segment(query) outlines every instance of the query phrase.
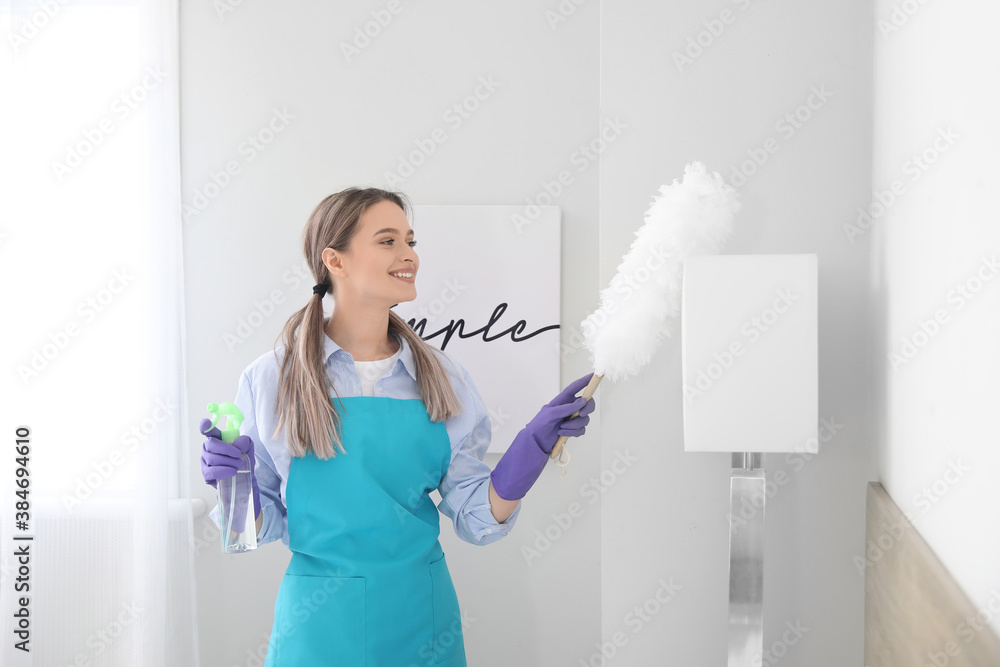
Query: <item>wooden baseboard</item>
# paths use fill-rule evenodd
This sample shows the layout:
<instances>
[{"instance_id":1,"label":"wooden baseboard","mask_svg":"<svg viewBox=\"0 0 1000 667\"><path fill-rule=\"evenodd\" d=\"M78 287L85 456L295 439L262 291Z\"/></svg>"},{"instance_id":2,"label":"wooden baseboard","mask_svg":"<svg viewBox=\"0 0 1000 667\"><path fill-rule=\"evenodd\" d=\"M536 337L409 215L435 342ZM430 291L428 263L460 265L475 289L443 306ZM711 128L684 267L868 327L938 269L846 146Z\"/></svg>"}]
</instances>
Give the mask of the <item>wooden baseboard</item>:
<instances>
[{"instance_id":1,"label":"wooden baseboard","mask_svg":"<svg viewBox=\"0 0 1000 667\"><path fill-rule=\"evenodd\" d=\"M990 626L981 622L978 611L918 532L908 521L880 483L873 482L868 485L867 500L865 574L865 667L922 667L929 665L940 667L977 667L1000 666L1000 640ZM1000 596L991 603L1000 611Z\"/></svg>"}]
</instances>

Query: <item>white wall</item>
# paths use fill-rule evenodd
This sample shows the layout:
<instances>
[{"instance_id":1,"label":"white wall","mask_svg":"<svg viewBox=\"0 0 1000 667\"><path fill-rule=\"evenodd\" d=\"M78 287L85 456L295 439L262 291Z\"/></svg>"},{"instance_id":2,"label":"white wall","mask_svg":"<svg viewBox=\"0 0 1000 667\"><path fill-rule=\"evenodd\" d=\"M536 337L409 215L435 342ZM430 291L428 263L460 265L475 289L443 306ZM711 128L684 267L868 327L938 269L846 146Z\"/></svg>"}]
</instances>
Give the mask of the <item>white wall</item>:
<instances>
[{"instance_id":1,"label":"white wall","mask_svg":"<svg viewBox=\"0 0 1000 667\"><path fill-rule=\"evenodd\" d=\"M753 151L767 160L740 188L743 203L727 253L817 253L819 262L819 414L837 423L837 432L811 460L764 455L769 481L782 469L789 480L767 500L764 578L765 649L782 640L788 624L801 626L793 645L776 647L782 664L838 667L863 664L864 579L851 560L863 550L866 482L874 478L869 385L868 247L849 244L840 226L868 198L870 176L872 7L859 0L833 2L783 0L727 2L608 2L602 4L602 116L620 116L630 127L601 159L601 284L610 280L658 186L682 175L684 164L698 158L732 182L733 170ZM662 344L649 367L638 377L618 386L600 386L602 468L608 468L616 450L629 448L640 462L605 494L602 509L602 630L605 641L621 630L628 641L619 651L619 665L725 665L727 644L729 455L683 453L680 341L677 335ZM625 615L656 594L659 580L671 578L683 587L637 634ZM833 94L821 104L817 96L800 128L776 124L808 101L814 87ZM689 37L708 45L689 65L676 66L673 53L686 50ZM564 664L576 664L590 647L579 647Z\"/></svg>"},{"instance_id":2,"label":"white wall","mask_svg":"<svg viewBox=\"0 0 1000 667\"><path fill-rule=\"evenodd\" d=\"M878 460L880 481L978 608L984 608L993 628L1000 631L1000 533L997 529L997 476L1000 466L997 420L1000 402L1000 278L988 264L1000 258L1000 231L995 202L998 168L1000 101L996 88L1000 67L1000 48L995 37L1000 5L991 0L952 0L946 3L877 2L876 16L882 22L875 36L875 128L873 185L888 202L894 181L898 195L868 233L874 246L872 284L879 316L876 361L880 422Z\"/></svg>"},{"instance_id":3,"label":"white wall","mask_svg":"<svg viewBox=\"0 0 1000 667\"><path fill-rule=\"evenodd\" d=\"M292 270L303 262L299 236L309 213L324 196L351 185L388 186L383 175L438 126L448 137L412 177L395 186L421 204L524 204L562 169L573 169L575 181L556 202L563 210L562 322L582 321L597 294L597 162L580 172L569 161L575 150L598 134L598 4L583 5L553 32L539 2L415 4L404 0L386 28L349 63L339 47L388 2L244 2L219 19L210 3L184 3L182 13L182 136L184 201L188 203L229 160L237 160L242 171L185 226L190 414L198 415L209 401L232 399L242 367L271 347L287 317L312 297L309 278L298 280ZM557 465L549 466L526 500L513 535L484 548L459 541L446 518L440 534L464 612L476 621L464 631L471 665L560 664L573 647L587 647L600 638L600 516L595 506L543 556L529 565L520 552L574 495L581 481L599 473L599 437L590 434L573 449L572 475L560 480ZM198 558L202 658L205 665L252 665L254 653L262 658L273 619L273 602L290 552L278 542L249 555L222 556L209 518L201 517L195 529L207 536ZM501 85L457 128L441 119L447 109L475 92L480 77L491 77ZM246 136L267 127L276 106L295 116L252 161L239 149ZM275 290L282 301L249 338L231 350L223 340ZM585 355L578 351L563 358L562 385L590 371ZM212 489L199 481L206 502L214 503ZM490 453L485 460L494 467L500 455Z\"/></svg>"},{"instance_id":4,"label":"white wall","mask_svg":"<svg viewBox=\"0 0 1000 667\"><path fill-rule=\"evenodd\" d=\"M385 3L243 3L219 19L210 4L184 6L182 17L182 121L184 197L188 203L230 159L242 169L185 227L191 415L210 401L233 395L240 369L272 344L287 316L310 297L308 278L296 281L292 270L302 263L299 235L307 215L323 196L352 184L385 186L384 174L436 126L446 108L474 91L478 77L491 75L503 84L400 188L418 203L522 204L571 163L573 152L602 134L609 140L597 163L592 161L557 202L563 209L563 384L590 371L586 352L579 347L579 323L597 304L658 186L682 175L684 164L698 158L727 176L754 151L768 160L741 188L744 203L728 253L818 253L820 261L820 415L834 420L839 429L814 461L766 456L768 474L785 469L789 480L768 500L765 578L765 646L779 639L789 623L809 628L784 657L785 664L842 665L862 663L863 579L851 559L864 551L864 485L874 477L869 386L868 247L847 242L841 226L870 193L871 9L863 2L726 2L703 3L583 2L552 30L545 15L557 2L401 4L403 11L349 64L338 48ZM587 437L571 444L573 458L566 478L550 465L528 497L513 535L484 549L461 543L445 521L441 535L463 607L477 621L465 632L470 665L600 664L600 645L624 636L615 664L723 664L726 654L729 455L682 453L679 338L667 339L644 374L617 387L603 382ZM205 664L250 664L266 645L274 599L289 553L278 543L250 555L223 558L211 527L198 559L202 654ZM726 8L732 20L693 63L679 72L672 56ZM252 162L238 148L247 135L266 127L276 106L296 116ZM282 301L249 338L230 351L223 338L276 290ZM626 615L657 594L661 579L683 588L642 625ZM812 87L832 92L790 136L777 122L809 101ZM559 537L530 565L521 554L546 529ZM583 511L566 531L556 521L576 503Z\"/></svg>"}]
</instances>

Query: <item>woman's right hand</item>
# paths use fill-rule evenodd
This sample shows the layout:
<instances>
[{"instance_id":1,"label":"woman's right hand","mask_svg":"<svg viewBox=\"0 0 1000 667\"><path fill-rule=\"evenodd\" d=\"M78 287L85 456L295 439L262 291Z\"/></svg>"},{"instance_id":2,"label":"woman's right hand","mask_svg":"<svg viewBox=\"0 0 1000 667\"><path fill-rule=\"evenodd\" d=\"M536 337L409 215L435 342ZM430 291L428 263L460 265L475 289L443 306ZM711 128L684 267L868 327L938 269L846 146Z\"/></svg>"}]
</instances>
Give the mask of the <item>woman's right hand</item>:
<instances>
[{"instance_id":1,"label":"woman's right hand","mask_svg":"<svg viewBox=\"0 0 1000 667\"><path fill-rule=\"evenodd\" d=\"M240 436L232 444L224 442L221 438L221 433L219 429L213 426L210 419L205 418L200 421L199 431L206 437L203 443L201 462L203 477L206 483L217 489L217 480L235 476L238 470L242 465L241 452L248 450L244 442L242 447L238 448L235 443L242 439L251 440L249 449L252 453L252 440L247 436Z\"/></svg>"},{"instance_id":2,"label":"woman's right hand","mask_svg":"<svg viewBox=\"0 0 1000 667\"><path fill-rule=\"evenodd\" d=\"M203 477L206 483L217 489L217 480L235 476L243 465L241 454L246 454L250 463L252 490L255 516L260 513L261 507L258 485L254 469L256 461L253 439L246 435L239 435L231 445L221 439L221 432L217 427L213 427L210 419L204 417L200 423L199 430L206 437L203 443L201 462Z\"/></svg>"}]
</instances>

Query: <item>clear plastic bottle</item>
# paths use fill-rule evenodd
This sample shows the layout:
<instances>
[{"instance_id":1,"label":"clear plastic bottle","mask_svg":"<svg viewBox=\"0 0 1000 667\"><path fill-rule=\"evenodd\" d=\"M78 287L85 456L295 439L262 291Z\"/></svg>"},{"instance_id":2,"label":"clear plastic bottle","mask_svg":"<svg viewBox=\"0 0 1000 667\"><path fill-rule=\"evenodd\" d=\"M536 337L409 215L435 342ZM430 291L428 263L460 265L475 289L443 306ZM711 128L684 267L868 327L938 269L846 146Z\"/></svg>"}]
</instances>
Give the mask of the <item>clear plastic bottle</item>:
<instances>
[{"instance_id":1,"label":"clear plastic bottle","mask_svg":"<svg viewBox=\"0 0 1000 667\"><path fill-rule=\"evenodd\" d=\"M224 527L222 531L222 550L226 553L235 553L257 549L256 520L253 504L251 474L251 465L247 454L242 452L241 457L243 464L235 476L217 480L220 514L220 525Z\"/></svg>"},{"instance_id":2,"label":"clear plastic bottle","mask_svg":"<svg viewBox=\"0 0 1000 667\"><path fill-rule=\"evenodd\" d=\"M252 472L254 462L250 461L248 454L241 452L241 465L236 474L231 477L217 480L218 501L223 553L234 553L257 549L256 517L254 510L252 492ZM225 442L232 444L239 435L243 417L242 413L234 403L209 403L207 410L214 415L210 422L214 427L220 418L226 418L226 429L220 427L221 439Z\"/></svg>"}]
</instances>

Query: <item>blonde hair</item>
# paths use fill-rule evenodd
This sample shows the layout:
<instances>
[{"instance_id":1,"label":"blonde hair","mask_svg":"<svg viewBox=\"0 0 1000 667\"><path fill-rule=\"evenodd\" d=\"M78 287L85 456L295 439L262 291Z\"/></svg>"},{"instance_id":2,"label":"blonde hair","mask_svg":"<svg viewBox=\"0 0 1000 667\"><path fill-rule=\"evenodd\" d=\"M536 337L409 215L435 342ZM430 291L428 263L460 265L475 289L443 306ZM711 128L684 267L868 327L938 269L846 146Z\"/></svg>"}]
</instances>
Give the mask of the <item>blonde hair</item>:
<instances>
[{"instance_id":1,"label":"blonde hair","mask_svg":"<svg viewBox=\"0 0 1000 667\"><path fill-rule=\"evenodd\" d=\"M274 437L286 426L287 444L292 456L304 456L310 452L322 459L336 456L335 448L346 453L341 441L340 419L333 407L331 389L341 399L333 385L332 373L326 373L324 353L324 316L322 295L313 294L308 303L289 318L280 334L285 350L280 369L277 407L280 414ZM369 206L385 200L395 203L409 216L409 204L403 194L380 189L351 187L324 198L310 215L303 232L304 255L317 284L325 284L335 300L332 278L322 259L323 250L328 247L345 253L359 228L362 215ZM439 355L447 359L446 353L429 345L397 314L389 310L388 333L395 333L408 343L412 351L421 398L433 423L461 413L462 407Z\"/></svg>"}]
</instances>

